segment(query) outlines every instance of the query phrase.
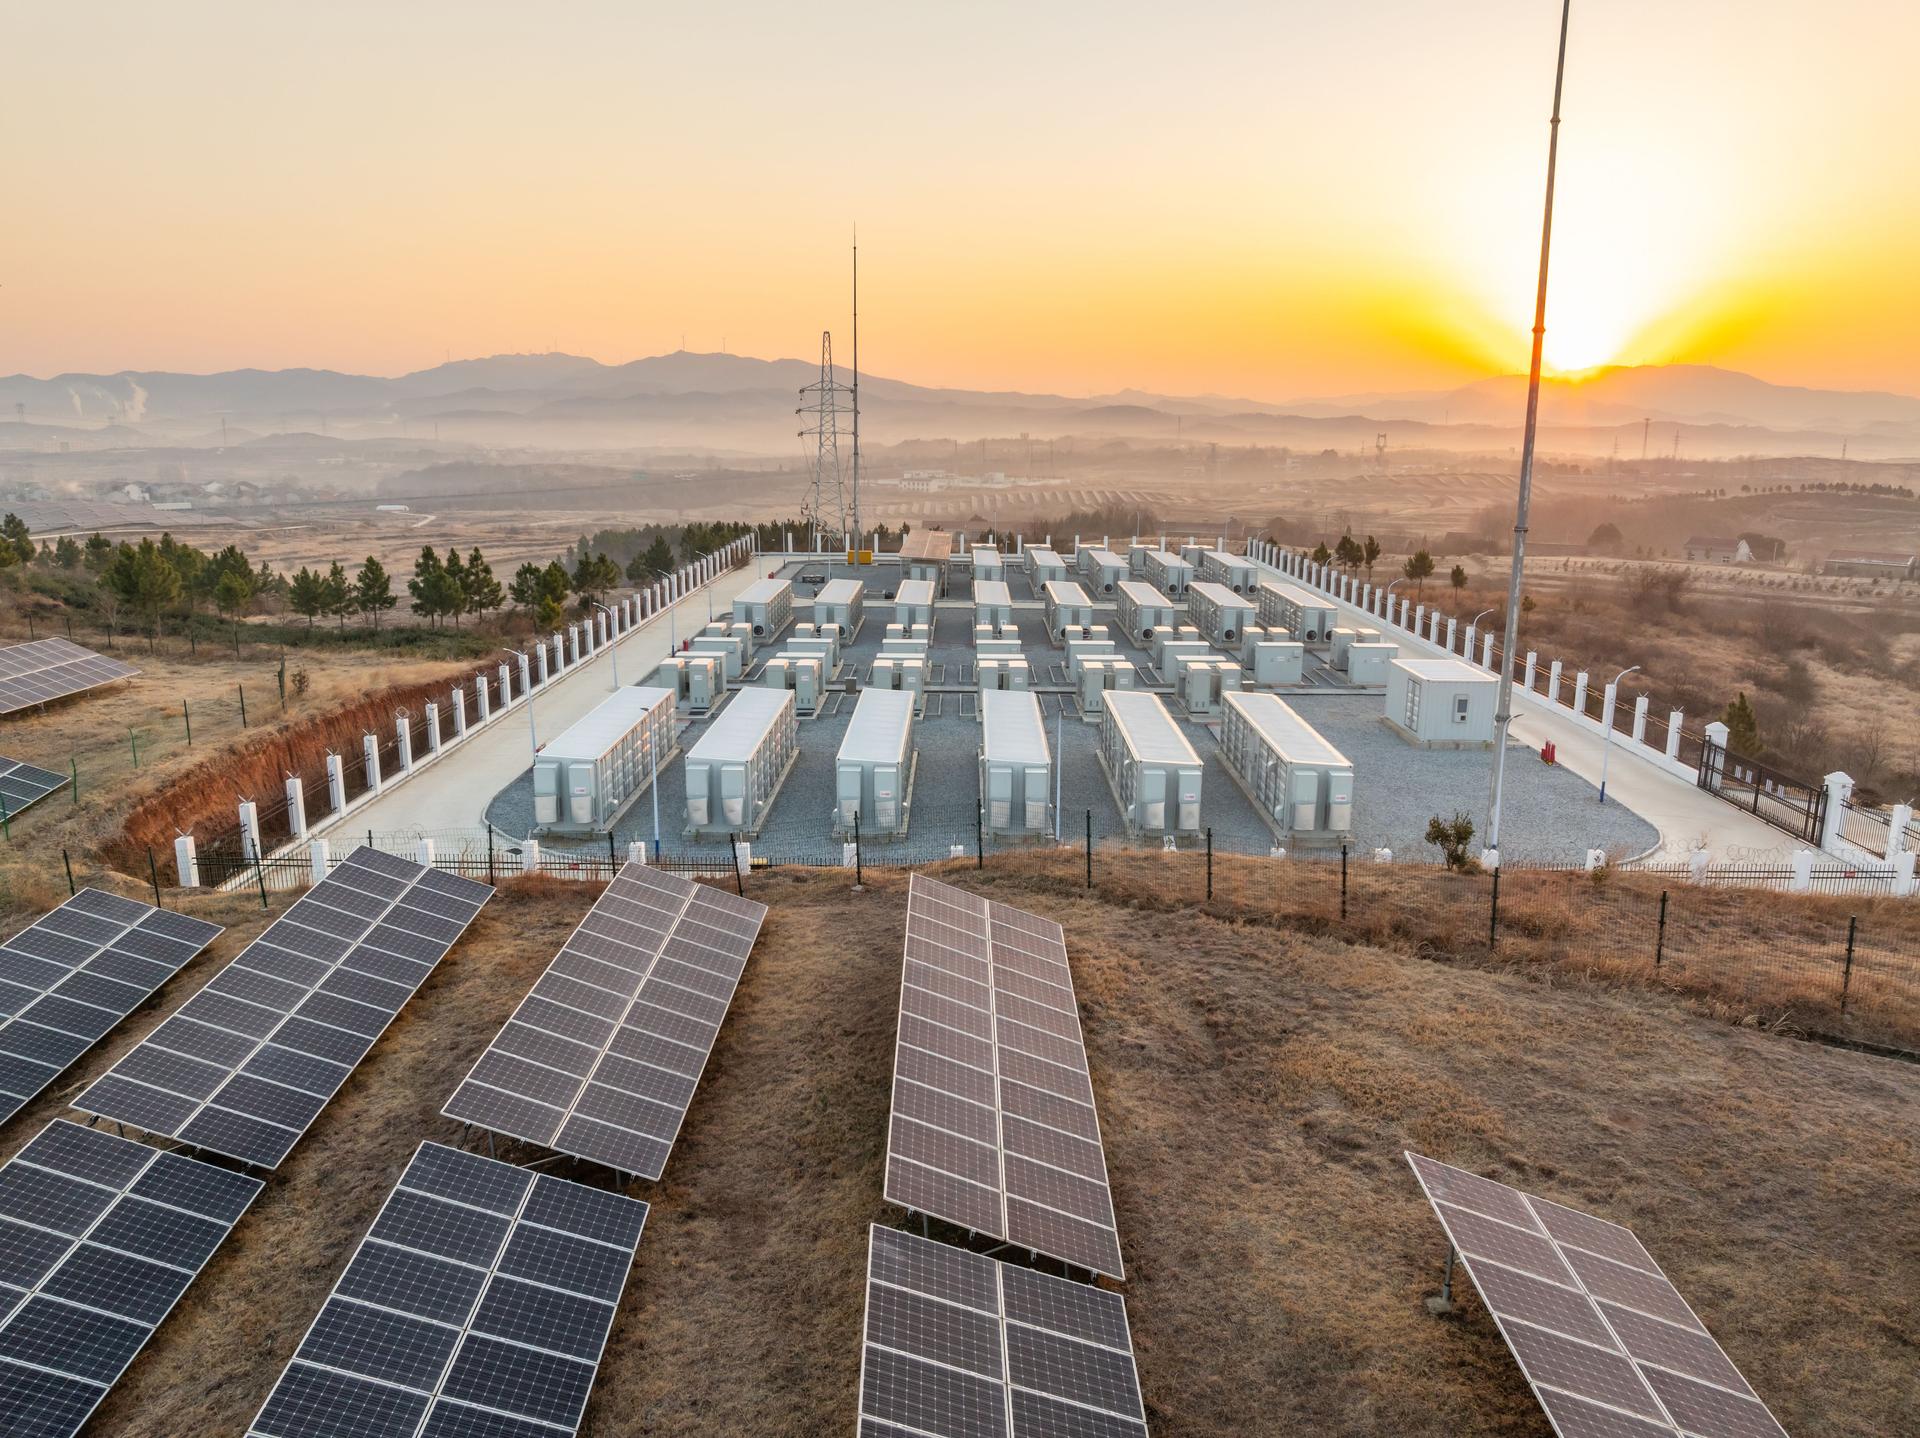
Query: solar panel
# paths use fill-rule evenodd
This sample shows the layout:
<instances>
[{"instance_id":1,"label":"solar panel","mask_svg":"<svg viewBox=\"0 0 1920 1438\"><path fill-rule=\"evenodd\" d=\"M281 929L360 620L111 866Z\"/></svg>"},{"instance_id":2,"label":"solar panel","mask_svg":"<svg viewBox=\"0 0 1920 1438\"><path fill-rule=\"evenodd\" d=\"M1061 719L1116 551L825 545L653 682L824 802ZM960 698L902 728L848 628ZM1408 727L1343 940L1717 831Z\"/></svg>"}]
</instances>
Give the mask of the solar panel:
<instances>
[{"instance_id":1,"label":"solar panel","mask_svg":"<svg viewBox=\"0 0 1920 1438\"><path fill-rule=\"evenodd\" d=\"M0 1124L5 1122L223 932L221 926L87 887L0 946Z\"/></svg>"},{"instance_id":2,"label":"solar panel","mask_svg":"<svg viewBox=\"0 0 1920 1438\"><path fill-rule=\"evenodd\" d=\"M226 1237L263 1186L260 1180L57 1119L0 1168L0 1430L14 1438L71 1438L80 1428Z\"/></svg>"},{"instance_id":3,"label":"solar panel","mask_svg":"<svg viewBox=\"0 0 1920 1438\"><path fill-rule=\"evenodd\" d=\"M1629 1229L1410 1152L1405 1154L1459 1257L1561 1438L1652 1438L1680 1433L1705 1438L1785 1438L1784 1431Z\"/></svg>"},{"instance_id":4,"label":"solar panel","mask_svg":"<svg viewBox=\"0 0 1920 1438\"><path fill-rule=\"evenodd\" d=\"M938 1242L874 1225L871 1229L860 1397L861 1438L1121 1438L1148 1433L1123 1300L1118 1294L1004 1264Z\"/></svg>"},{"instance_id":5,"label":"solar panel","mask_svg":"<svg viewBox=\"0 0 1920 1438\"><path fill-rule=\"evenodd\" d=\"M911 877L885 1194L887 1200L1090 1270L1121 1277L1123 1270L1101 1137L1062 929L1055 923L917 875Z\"/></svg>"},{"instance_id":6,"label":"solar panel","mask_svg":"<svg viewBox=\"0 0 1920 1438\"><path fill-rule=\"evenodd\" d=\"M11 713L139 674L137 668L100 655L59 637L0 648L0 714Z\"/></svg>"},{"instance_id":7,"label":"solar panel","mask_svg":"<svg viewBox=\"0 0 1920 1438\"><path fill-rule=\"evenodd\" d=\"M5 815L10 818L19 815L23 810L69 783L69 776L12 759L0 757L0 804L4 805Z\"/></svg>"},{"instance_id":8,"label":"solar panel","mask_svg":"<svg viewBox=\"0 0 1920 1438\"><path fill-rule=\"evenodd\" d=\"M617 875L442 1109L447 1116L650 1179L660 1178L767 910L765 906L635 862Z\"/></svg>"},{"instance_id":9,"label":"solar panel","mask_svg":"<svg viewBox=\"0 0 1920 1438\"><path fill-rule=\"evenodd\" d=\"M483 884L427 868L362 846L294 904L205 986L82 1094L73 1107L268 1169L278 1165L493 892Z\"/></svg>"},{"instance_id":10,"label":"solar panel","mask_svg":"<svg viewBox=\"0 0 1920 1438\"><path fill-rule=\"evenodd\" d=\"M549 1438L577 1431L648 1212L648 1204L427 1141L417 1150L248 1431L260 1438Z\"/></svg>"}]
</instances>

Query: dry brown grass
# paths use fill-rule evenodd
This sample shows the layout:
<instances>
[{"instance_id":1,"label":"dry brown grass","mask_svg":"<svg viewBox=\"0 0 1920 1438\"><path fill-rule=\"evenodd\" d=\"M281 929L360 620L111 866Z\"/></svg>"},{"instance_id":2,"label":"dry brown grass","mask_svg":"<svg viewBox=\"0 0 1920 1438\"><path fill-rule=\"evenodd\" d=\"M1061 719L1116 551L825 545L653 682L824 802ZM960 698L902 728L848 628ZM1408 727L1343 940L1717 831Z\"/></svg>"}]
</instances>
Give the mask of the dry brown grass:
<instances>
[{"instance_id":1,"label":"dry brown grass","mask_svg":"<svg viewBox=\"0 0 1920 1438\"><path fill-rule=\"evenodd\" d=\"M1421 1309L1445 1254L1439 1229L1398 1155L1412 1146L1633 1225L1791 1431L1803 1438L1910 1429L1916 1304L1913 1170L1920 1153L1920 1070L1715 1022L1668 995L1556 968L1441 963L1274 924L1250 869L1208 909L1156 897L1149 865L1103 896L1078 890L1076 865L1039 854L950 878L1063 922L1070 945L1130 1276L1125 1286L1153 1430L1161 1438L1290 1432L1356 1435L1545 1435L1549 1430L1488 1318L1471 1299L1457 1319L1436 1322ZM899 1220L880 1198L904 903L904 875L876 874L859 896L839 873L777 874L749 886L773 908L663 1184L635 1188L655 1206L583 1431L589 1435L817 1435L853 1426L867 1222ZM436 1109L593 898L593 889L551 882L507 885L330 1106L104 1408L95 1430L142 1438L243 1432L417 1141L458 1136ZM239 896L203 900L241 926L86 1066L89 1079L232 954L260 916ZM9 1127L12 1148L60 1109L50 1098Z\"/></svg>"}]
</instances>

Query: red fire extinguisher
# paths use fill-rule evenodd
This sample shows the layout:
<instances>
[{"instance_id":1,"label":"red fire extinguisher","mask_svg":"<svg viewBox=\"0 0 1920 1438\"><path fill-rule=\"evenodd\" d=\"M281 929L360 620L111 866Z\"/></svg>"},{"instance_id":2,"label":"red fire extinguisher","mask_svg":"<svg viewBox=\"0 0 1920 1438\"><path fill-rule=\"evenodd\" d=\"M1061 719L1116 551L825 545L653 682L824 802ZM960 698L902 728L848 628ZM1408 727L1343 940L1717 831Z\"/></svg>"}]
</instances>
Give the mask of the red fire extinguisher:
<instances>
[{"instance_id":1,"label":"red fire extinguisher","mask_svg":"<svg viewBox=\"0 0 1920 1438\"><path fill-rule=\"evenodd\" d=\"M1541 751L1541 756L1545 764L1552 765L1556 763L1556 746L1552 741L1548 741L1543 744Z\"/></svg>"}]
</instances>

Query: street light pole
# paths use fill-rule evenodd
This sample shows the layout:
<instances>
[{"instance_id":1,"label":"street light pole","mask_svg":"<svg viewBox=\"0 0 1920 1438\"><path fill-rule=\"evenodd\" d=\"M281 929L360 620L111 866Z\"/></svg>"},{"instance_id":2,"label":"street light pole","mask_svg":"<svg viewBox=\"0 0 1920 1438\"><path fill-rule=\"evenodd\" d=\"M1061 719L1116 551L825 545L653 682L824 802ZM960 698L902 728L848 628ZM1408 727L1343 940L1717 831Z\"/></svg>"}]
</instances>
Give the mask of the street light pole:
<instances>
[{"instance_id":1,"label":"street light pole","mask_svg":"<svg viewBox=\"0 0 1920 1438\"><path fill-rule=\"evenodd\" d=\"M1538 419L1558 138L1571 0L1562 0L1547 170L1525 424L1515 517L1513 553L1502 651L1510 655L1516 645ZM1492 763L1486 846L1494 864L1498 863L1506 745L1512 718L1512 665L1503 663L1497 691L1496 734Z\"/></svg>"},{"instance_id":2,"label":"street light pole","mask_svg":"<svg viewBox=\"0 0 1920 1438\"><path fill-rule=\"evenodd\" d=\"M1603 760L1598 802L1605 804L1613 725L1612 720L1612 705L1608 704L1603 711ZM1637 665L1622 670L1608 686L1608 693L1617 699L1618 685L1628 675L1639 670Z\"/></svg>"},{"instance_id":3,"label":"street light pole","mask_svg":"<svg viewBox=\"0 0 1920 1438\"><path fill-rule=\"evenodd\" d=\"M1477 634L1477 629L1479 621L1496 610L1489 608L1474 617L1467 627L1467 634L1466 657L1471 663L1473 659L1473 641Z\"/></svg>"},{"instance_id":4,"label":"street light pole","mask_svg":"<svg viewBox=\"0 0 1920 1438\"><path fill-rule=\"evenodd\" d=\"M612 688L616 693L619 688L617 649L620 636L617 631L617 622L613 611L606 605L596 600L592 602L595 608L606 614L609 620L608 635L608 648L611 664Z\"/></svg>"},{"instance_id":5,"label":"street light pole","mask_svg":"<svg viewBox=\"0 0 1920 1438\"><path fill-rule=\"evenodd\" d=\"M525 696L529 725L530 746L533 756L537 760L539 748L535 723L534 696L530 687ZM503 648L500 652L518 658L523 657L516 651Z\"/></svg>"}]
</instances>

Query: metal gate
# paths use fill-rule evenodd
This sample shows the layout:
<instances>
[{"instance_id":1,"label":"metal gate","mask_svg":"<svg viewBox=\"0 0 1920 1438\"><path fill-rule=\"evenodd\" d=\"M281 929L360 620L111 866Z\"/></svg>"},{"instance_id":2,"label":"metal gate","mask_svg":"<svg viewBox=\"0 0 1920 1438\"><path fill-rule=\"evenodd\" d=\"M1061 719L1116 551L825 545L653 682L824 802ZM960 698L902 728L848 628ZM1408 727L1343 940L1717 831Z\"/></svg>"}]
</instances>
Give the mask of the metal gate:
<instances>
[{"instance_id":1,"label":"metal gate","mask_svg":"<svg viewBox=\"0 0 1920 1438\"><path fill-rule=\"evenodd\" d=\"M1735 754L1710 740L1704 740L1697 775L1698 786L1749 812L1774 827L1818 848L1824 830L1827 796L1824 786L1808 784L1758 761Z\"/></svg>"}]
</instances>

